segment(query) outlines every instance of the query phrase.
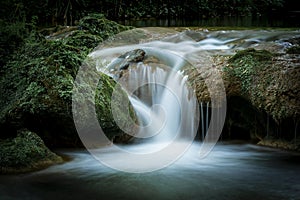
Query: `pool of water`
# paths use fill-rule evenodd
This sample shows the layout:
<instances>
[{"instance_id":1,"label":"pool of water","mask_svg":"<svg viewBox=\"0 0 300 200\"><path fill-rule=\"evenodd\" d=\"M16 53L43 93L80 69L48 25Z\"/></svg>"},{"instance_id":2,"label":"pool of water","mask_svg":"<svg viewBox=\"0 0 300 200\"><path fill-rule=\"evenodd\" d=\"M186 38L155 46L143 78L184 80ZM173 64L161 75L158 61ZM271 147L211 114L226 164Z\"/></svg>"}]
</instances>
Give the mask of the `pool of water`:
<instances>
[{"instance_id":1,"label":"pool of water","mask_svg":"<svg viewBox=\"0 0 300 200\"><path fill-rule=\"evenodd\" d=\"M36 172L20 175L0 175L0 199L113 199L222 199L292 199L300 199L300 154L283 151L249 144L237 143L218 143L210 154L204 159L199 159L199 150L201 143L194 142L190 149L179 159L171 165L161 170L147 173L127 173L114 170L102 164L84 150L59 150L58 152L70 157L71 161ZM106 154L114 159L118 159L113 152L105 151Z\"/></svg>"}]
</instances>

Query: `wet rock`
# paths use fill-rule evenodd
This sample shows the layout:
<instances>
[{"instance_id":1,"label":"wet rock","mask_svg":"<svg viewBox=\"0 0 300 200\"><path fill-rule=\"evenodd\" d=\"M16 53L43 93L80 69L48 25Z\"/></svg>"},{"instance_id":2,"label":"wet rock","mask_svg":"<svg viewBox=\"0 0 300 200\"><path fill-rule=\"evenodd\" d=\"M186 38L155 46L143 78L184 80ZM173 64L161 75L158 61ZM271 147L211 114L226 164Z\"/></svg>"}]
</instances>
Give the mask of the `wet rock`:
<instances>
[{"instance_id":1,"label":"wet rock","mask_svg":"<svg viewBox=\"0 0 300 200\"><path fill-rule=\"evenodd\" d=\"M259 144L258 145L266 146L271 147L283 149L287 150L296 151L300 151L300 141L293 141L295 140L289 141L281 139L271 138L266 138L257 143Z\"/></svg>"},{"instance_id":2,"label":"wet rock","mask_svg":"<svg viewBox=\"0 0 300 200\"><path fill-rule=\"evenodd\" d=\"M119 69L120 70L124 70L129 69L127 68L131 65L127 62L123 64L122 64Z\"/></svg>"},{"instance_id":3,"label":"wet rock","mask_svg":"<svg viewBox=\"0 0 300 200\"><path fill-rule=\"evenodd\" d=\"M135 49L120 56L120 58L124 58L127 62L139 62L143 60L145 56L145 51L141 49Z\"/></svg>"},{"instance_id":4,"label":"wet rock","mask_svg":"<svg viewBox=\"0 0 300 200\"><path fill-rule=\"evenodd\" d=\"M126 70L132 65L142 61L145 59L145 54L146 54L144 50L140 49L136 49L128 52L118 57L123 61L119 64L119 67L117 71L115 73L114 77L116 80L120 79L123 75L124 74L124 70Z\"/></svg>"},{"instance_id":5,"label":"wet rock","mask_svg":"<svg viewBox=\"0 0 300 200\"><path fill-rule=\"evenodd\" d=\"M124 59L122 63L120 65L119 70L127 70L131 63L135 63L143 61L145 57L145 51L141 49L135 49L135 50L128 52L127 52L119 57L119 58Z\"/></svg>"}]
</instances>

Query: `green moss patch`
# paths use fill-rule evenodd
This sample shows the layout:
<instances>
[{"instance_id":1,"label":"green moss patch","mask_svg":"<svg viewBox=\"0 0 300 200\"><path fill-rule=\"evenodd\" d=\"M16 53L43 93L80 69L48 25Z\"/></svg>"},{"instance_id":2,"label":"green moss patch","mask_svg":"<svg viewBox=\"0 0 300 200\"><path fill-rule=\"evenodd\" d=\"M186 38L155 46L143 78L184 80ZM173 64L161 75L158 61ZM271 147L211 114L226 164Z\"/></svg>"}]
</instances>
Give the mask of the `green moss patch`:
<instances>
[{"instance_id":1,"label":"green moss patch","mask_svg":"<svg viewBox=\"0 0 300 200\"><path fill-rule=\"evenodd\" d=\"M45 142L49 146L80 146L81 143L74 125L72 114L72 91L75 78L79 68L82 64L88 54L102 41L119 32L130 28L105 19L102 15L90 15L81 20L77 29L71 28L68 33L64 32L61 38L58 33L55 38L51 37L46 38L34 31L30 37L26 39L25 44L11 57L13 57L5 66L0 69L0 89L1 93L0 102L0 131L9 128L9 131L1 131L0 138L4 138L14 136L17 130L25 128L37 133ZM112 81L106 76L93 70L93 72L97 78L102 80L106 83L100 88L103 98L98 98L95 104L106 105L108 99L106 97L111 95L112 89L108 84ZM110 130L113 124L103 123L111 120L109 106L100 107L107 110L102 110L99 115L101 128Z\"/></svg>"},{"instance_id":2,"label":"green moss patch","mask_svg":"<svg viewBox=\"0 0 300 200\"><path fill-rule=\"evenodd\" d=\"M300 109L298 101L300 93L299 88L299 83L298 79L300 74L300 68L293 64L292 65L293 59L288 56L282 57L282 55L275 55L265 50L246 49L238 52L228 60L229 65L225 67L224 66L225 78L229 82L236 81L235 85L239 85L240 91L237 92L247 99L257 108L269 114L279 123L281 120L289 118L298 118Z\"/></svg>"},{"instance_id":3,"label":"green moss patch","mask_svg":"<svg viewBox=\"0 0 300 200\"><path fill-rule=\"evenodd\" d=\"M34 133L27 130L23 130L18 133L17 137L4 140L0 141L0 173L15 173L26 172L46 167L52 164L62 163L63 159L54 153L49 150L45 145L41 138Z\"/></svg>"}]
</instances>

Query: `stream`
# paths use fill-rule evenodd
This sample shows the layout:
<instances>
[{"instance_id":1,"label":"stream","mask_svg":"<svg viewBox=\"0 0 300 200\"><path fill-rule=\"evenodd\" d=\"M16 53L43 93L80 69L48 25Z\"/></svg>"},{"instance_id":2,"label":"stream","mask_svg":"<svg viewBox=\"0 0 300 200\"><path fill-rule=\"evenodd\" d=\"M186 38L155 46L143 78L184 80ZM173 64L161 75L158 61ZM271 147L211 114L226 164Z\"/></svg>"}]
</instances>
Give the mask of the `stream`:
<instances>
[{"instance_id":1,"label":"stream","mask_svg":"<svg viewBox=\"0 0 300 200\"><path fill-rule=\"evenodd\" d=\"M184 156L168 167L158 171L141 174L135 174L122 172L111 169L103 165L95 159L85 150L60 150L59 153L69 156L72 160L63 164L50 167L42 171L21 175L12 175L0 176L0 192L2 200L17 199L29 200L42 199L71 199L166 199L218 199L223 200L242 199L246 200L261 199L286 199L295 200L300 198L300 176L299 172L300 162L300 154L283 151L249 144L238 143L218 143L210 154L204 159L199 159L199 151L200 143L194 142L192 146ZM118 154L106 152L106 156L122 161Z\"/></svg>"},{"instance_id":2,"label":"stream","mask_svg":"<svg viewBox=\"0 0 300 200\"><path fill-rule=\"evenodd\" d=\"M0 175L0 200L20 199L24 200L47 199L73 199L170 199L174 200L197 199L241 199L245 200L262 199L286 199L295 200L300 198L300 154L244 143L239 141L223 142L216 143L220 135L213 132L223 127L224 119L217 119L215 130L213 120L208 120L208 107L216 105L214 101L208 102L199 102L197 107L195 97L188 88L185 77L182 72L188 63L199 69L204 65L212 65L205 59L215 55L232 55L235 51L247 48L265 49L278 53L283 53L285 48L291 46L288 39L300 36L299 31L218 31L210 32L206 30L197 32L188 31L174 34L173 32L164 34L162 29L145 29L146 36L153 39L141 41L122 35L113 44L104 44L89 55L96 60L97 69L113 77L117 67L124 60L118 60L122 54L135 49L141 49L163 62L151 64L139 63L128 70L127 81L123 85L131 103L137 113L139 121L145 126L140 126L137 135L141 134L140 138L154 137L148 142L141 141L128 145L109 145L99 148L57 150L57 153L69 157L70 161L40 171L18 175ZM205 138L194 140L198 128L207 133ZM94 135L86 141L95 144L102 144L94 140L98 135ZM202 147L208 144L204 157L200 156ZM142 86L143 88L130 95L131 91ZM226 109L223 114L219 109L216 115L225 115ZM84 136L80 134L82 140L86 145ZM172 73L165 69L171 66ZM81 120L80 116L75 116L76 120ZM211 139L207 136L215 133ZM163 35L168 37L158 40ZM133 88L125 87L126 83ZM200 57L204 59L198 63ZM152 157L145 156L152 153ZM145 80L151 83L146 85ZM209 111L215 116L214 111ZM178 132L179 136L173 135ZM199 121L194 121L196 117Z\"/></svg>"}]
</instances>

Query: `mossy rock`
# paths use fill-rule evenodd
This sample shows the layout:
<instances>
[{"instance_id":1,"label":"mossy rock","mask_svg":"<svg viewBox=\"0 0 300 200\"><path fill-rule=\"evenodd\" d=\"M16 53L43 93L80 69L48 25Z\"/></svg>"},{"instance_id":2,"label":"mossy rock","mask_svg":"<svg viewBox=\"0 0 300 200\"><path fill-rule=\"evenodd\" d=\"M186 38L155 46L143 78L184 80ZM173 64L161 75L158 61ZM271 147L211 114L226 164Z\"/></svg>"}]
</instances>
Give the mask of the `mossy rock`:
<instances>
[{"instance_id":1,"label":"mossy rock","mask_svg":"<svg viewBox=\"0 0 300 200\"><path fill-rule=\"evenodd\" d=\"M247 49L239 52L228 60L229 66L224 67L225 77L229 83L234 80L240 87L235 87L241 90L235 93L238 93L250 101L252 105L258 109L267 113L278 122L288 118L298 118L300 113L300 109L298 101L300 94L298 77L299 79L300 72L297 63L293 64L292 61L293 59L288 56L276 55L264 50Z\"/></svg>"},{"instance_id":2,"label":"mossy rock","mask_svg":"<svg viewBox=\"0 0 300 200\"><path fill-rule=\"evenodd\" d=\"M81 24L81 29L73 30L68 36L57 40L53 40L42 38L37 34L33 34L27 39L25 44L13 55L13 59L9 62L1 69L0 86L1 95L0 100L0 138L16 137L17 130L24 128L37 133L45 142L47 146L82 146L73 121L72 110L72 93L74 80L80 67L87 56L100 42L108 37L128 28L106 19L102 16L94 15L82 19ZM101 95L106 96L96 101L96 107L102 109L99 113L99 121L101 126L104 130L113 130L114 135L121 131L111 120L111 116L110 107L106 106L112 91L112 80L107 76L98 72L92 71L103 83L99 89ZM91 21L94 23L87 23Z\"/></svg>"},{"instance_id":3,"label":"mossy rock","mask_svg":"<svg viewBox=\"0 0 300 200\"><path fill-rule=\"evenodd\" d=\"M266 61L270 60L273 56L274 55L270 52L266 50L256 50L252 48L250 48L245 50L239 51L233 56L229 59L230 64L231 63L239 62L242 60L240 59L245 59L246 56L250 56L256 61Z\"/></svg>"},{"instance_id":4,"label":"mossy rock","mask_svg":"<svg viewBox=\"0 0 300 200\"><path fill-rule=\"evenodd\" d=\"M40 169L55 164L62 163L63 159L59 156L49 150L45 145L42 139L38 135L33 132L26 130L18 131L16 138L11 138L0 141L0 169L1 169L0 173L18 173L27 172Z\"/></svg>"},{"instance_id":5,"label":"mossy rock","mask_svg":"<svg viewBox=\"0 0 300 200\"><path fill-rule=\"evenodd\" d=\"M246 49L237 52L234 56L224 56L220 55L213 57L214 66L205 68L204 70L194 71L188 74L190 81L195 89L199 102L210 101L205 82L200 78L207 74L211 74L214 68L218 69L221 73L226 91L228 107L229 108L223 135L230 136L230 127L237 127L236 131L246 131L255 142L255 139L261 140L268 134L282 137L289 141L294 137L296 123L298 123L300 118L300 87L299 83L300 72L298 55L292 54L275 54L265 50ZM283 130L280 134L278 130ZM236 98L240 101L235 102Z\"/></svg>"}]
</instances>

